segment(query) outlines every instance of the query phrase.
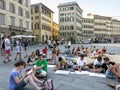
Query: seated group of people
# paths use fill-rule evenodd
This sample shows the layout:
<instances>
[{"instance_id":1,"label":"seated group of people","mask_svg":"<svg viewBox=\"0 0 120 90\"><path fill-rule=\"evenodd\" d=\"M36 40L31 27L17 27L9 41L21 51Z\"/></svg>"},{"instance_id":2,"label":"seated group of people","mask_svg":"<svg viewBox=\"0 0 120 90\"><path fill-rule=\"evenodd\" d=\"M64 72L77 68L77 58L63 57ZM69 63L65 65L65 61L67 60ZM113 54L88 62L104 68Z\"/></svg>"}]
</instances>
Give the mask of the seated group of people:
<instances>
[{"instance_id":1,"label":"seated group of people","mask_svg":"<svg viewBox=\"0 0 120 90\"><path fill-rule=\"evenodd\" d=\"M9 86L9 90L21 90L23 88L29 83L33 86L34 86L36 90L41 90L43 89L42 85L44 84L45 80L45 79L41 81L42 80L37 79L40 77L46 77L47 73L47 60L43 58L43 56L44 55L40 54L39 53L38 58L35 63L33 67L29 70L26 70L25 74L23 75L21 72L21 70L25 68L26 64L25 62L21 60L17 62L16 62L14 66L15 66L13 70L11 71L9 80L10 84ZM38 83L42 86L38 86L37 84ZM30 72L28 71L33 70Z\"/></svg>"},{"instance_id":2,"label":"seated group of people","mask_svg":"<svg viewBox=\"0 0 120 90\"><path fill-rule=\"evenodd\" d=\"M28 56L27 63L29 65L34 65L34 64L38 58L40 54L40 51L37 49L34 53L34 50L29 57ZM46 57L47 55L47 51L48 51L47 47L43 48L42 51L43 57Z\"/></svg>"}]
</instances>

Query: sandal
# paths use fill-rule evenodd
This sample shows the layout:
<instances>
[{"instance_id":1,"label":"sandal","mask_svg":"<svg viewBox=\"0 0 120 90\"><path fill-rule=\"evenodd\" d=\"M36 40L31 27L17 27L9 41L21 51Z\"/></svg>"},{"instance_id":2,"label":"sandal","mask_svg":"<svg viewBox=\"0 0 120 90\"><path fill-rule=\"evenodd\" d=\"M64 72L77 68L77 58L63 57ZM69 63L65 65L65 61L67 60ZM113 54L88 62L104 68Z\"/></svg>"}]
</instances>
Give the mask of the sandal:
<instances>
[{"instance_id":1,"label":"sandal","mask_svg":"<svg viewBox=\"0 0 120 90\"><path fill-rule=\"evenodd\" d=\"M47 78L44 78L42 84L40 85L44 86L45 82L46 82Z\"/></svg>"},{"instance_id":2,"label":"sandal","mask_svg":"<svg viewBox=\"0 0 120 90\"><path fill-rule=\"evenodd\" d=\"M107 83L107 85L113 88L116 88L116 85L118 84L114 83Z\"/></svg>"}]
</instances>

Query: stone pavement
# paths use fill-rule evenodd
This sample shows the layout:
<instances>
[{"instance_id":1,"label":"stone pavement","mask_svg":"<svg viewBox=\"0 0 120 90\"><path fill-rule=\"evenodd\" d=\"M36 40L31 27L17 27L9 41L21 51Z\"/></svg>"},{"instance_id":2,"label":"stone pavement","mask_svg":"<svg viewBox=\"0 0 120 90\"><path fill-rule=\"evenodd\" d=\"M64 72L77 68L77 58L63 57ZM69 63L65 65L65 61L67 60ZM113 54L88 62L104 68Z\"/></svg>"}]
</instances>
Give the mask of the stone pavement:
<instances>
[{"instance_id":1,"label":"stone pavement","mask_svg":"<svg viewBox=\"0 0 120 90\"><path fill-rule=\"evenodd\" d=\"M54 90L115 90L111 88L104 84L104 83L111 82L115 82L115 80L113 80L105 78L95 77L91 77L87 75L75 75L71 74L67 75L61 75L55 74L53 70L55 69L53 68L49 68L48 71L48 78L50 78L54 80ZM0 56L0 90L8 90L9 84L9 77L10 71L13 69L14 65L13 67L15 60L14 62L15 52L14 50L12 53L12 56L10 57L12 61L6 64L5 65L2 61L4 57L2 56ZM30 46L29 49L29 55L33 50L35 51L36 49L40 49L44 46L39 45L41 46L39 46L33 45L35 46ZM31 85L27 85L25 89L23 90L35 90ZM27 60L23 58L25 61Z\"/></svg>"}]
</instances>

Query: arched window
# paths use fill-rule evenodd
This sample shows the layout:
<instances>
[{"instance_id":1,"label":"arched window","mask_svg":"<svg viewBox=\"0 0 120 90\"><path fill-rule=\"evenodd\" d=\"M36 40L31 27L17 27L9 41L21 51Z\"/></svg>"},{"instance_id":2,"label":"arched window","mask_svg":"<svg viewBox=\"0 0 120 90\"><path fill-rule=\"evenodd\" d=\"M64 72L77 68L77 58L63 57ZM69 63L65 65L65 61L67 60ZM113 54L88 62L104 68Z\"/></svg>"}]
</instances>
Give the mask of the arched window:
<instances>
[{"instance_id":1,"label":"arched window","mask_svg":"<svg viewBox=\"0 0 120 90\"><path fill-rule=\"evenodd\" d=\"M64 30L64 26L60 26L60 30Z\"/></svg>"},{"instance_id":2,"label":"arched window","mask_svg":"<svg viewBox=\"0 0 120 90\"><path fill-rule=\"evenodd\" d=\"M60 22L64 22L64 18L62 18L64 17L60 18Z\"/></svg>"},{"instance_id":3,"label":"arched window","mask_svg":"<svg viewBox=\"0 0 120 90\"><path fill-rule=\"evenodd\" d=\"M69 26L67 24L65 27L65 30L69 30Z\"/></svg>"},{"instance_id":4,"label":"arched window","mask_svg":"<svg viewBox=\"0 0 120 90\"><path fill-rule=\"evenodd\" d=\"M70 21L74 21L74 17L70 17Z\"/></svg>"},{"instance_id":5,"label":"arched window","mask_svg":"<svg viewBox=\"0 0 120 90\"><path fill-rule=\"evenodd\" d=\"M69 20L68 16L67 18L66 16L65 21L68 22Z\"/></svg>"}]
</instances>

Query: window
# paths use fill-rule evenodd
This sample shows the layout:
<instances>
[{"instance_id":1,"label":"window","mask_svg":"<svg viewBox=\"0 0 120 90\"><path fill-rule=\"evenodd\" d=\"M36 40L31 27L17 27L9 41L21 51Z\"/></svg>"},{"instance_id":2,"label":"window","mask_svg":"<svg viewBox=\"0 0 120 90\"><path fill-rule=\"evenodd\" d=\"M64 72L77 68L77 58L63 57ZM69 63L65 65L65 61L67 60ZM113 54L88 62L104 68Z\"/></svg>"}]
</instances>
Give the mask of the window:
<instances>
[{"instance_id":1,"label":"window","mask_svg":"<svg viewBox=\"0 0 120 90\"><path fill-rule=\"evenodd\" d=\"M75 7L70 7L70 10L73 10L74 8Z\"/></svg>"},{"instance_id":2,"label":"window","mask_svg":"<svg viewBox=\"0 0 120 90\"><path fill-rule=\"evenodd\" d=\"M18 14L21 16L23 16L23 9L19 7Z\"/></svg>"},{"instance_id":3,"label":"window","mask_svg":"<svg viewBox=\"0 0 120 90\"><path fill-rule=\"evenodd\" d=\"M26 21L26 28L29 29L29 23L30 22Z\"/></svg>"},{"instance_id":4,"label":"window","mask_svg":"<svg viewBox=\"0 0 120 90\"><path fill-rule=\"evenodd\" d=\"M25 14L26 18L30 18L29 11L26 11Z\"/></svg>"},{"instance_id":5,"label":"window","mask_svg":"<svg viewBox=\"0 0 120 90\"><path fill-rule=\"evenodd\" d=\"M15 5L11 3L10 2L9 8L10 12L15 13Z\"/></svg>"},{"instance_id":6,"label":"window","mask_svg":"<svg viewBox=\"0 0 120 90\"><path fill-rule=\"evenodd\" d=\"M23 27L23 20L21 19L19 19L19 26L22 27Z\"/></svg>"},{"instance_id":7,"label":"window","mask_svg":"<svg viewBox=\"0 0 120 90\"><path fill-rule=\"evenodd\" d=\"M40 27L39 26L39 22L36 22L35 25L35 29L39 29Z\"/></svg>"},{"instance_id":8,"label":"window","mask_svg":"<svg viewBox=\"0 0 120 90\"><path fill-rule=\"evenodd\" d=\"M5 9L6 8L6 4L4 0L0 0L0 9Z\"/></svg>"},{"instance_id":9,"label":"window","mask_svg":"<svg viewBox=\"0 0 120 90\"><path fill-rule=\"evenodd\" d=\"M39 19L39 16L35 16L35 19Z\"/></svg>"},{"instance_id":10,"label":"window","mask_svg":"<svg viewBox=\"0 0 120 90\"><path fill-rule=\"evenodd\" d=\"M1 25L5 24L5 15L0 13L0 23Z\"/></svg>"},{"instance_id":11,"label":"window","mask_svg":"<svg viewBox=\"0 0 120 90\"><path fill-rule=\"evenodd\" d=\"M29 2L30 1L26 0L26 7L29 7Z\"/></svg>"},{"instance_id":12,"label":"window","mask_svg":"<svg viewBox=\"0 0 120 90\"><path fill-rule=\"evenodd\" d=\"M69 20L68 16L67 18L66 16L65 21L68 22Z\"/></svg>"},{"instance_id":13,"label":"window","mask_svg":"<svg viewBox=\"0 0 120 90\"><path fill-rule=\"evenodd\" d=\"M11 17L13 16L9 17L11 18L11 25L14 26L15 26L15 17Z\"/></svg>"},{"instance_id":14,"label":"window","mask_svg":"<svg viewBox=\"0 0 120 90\"><path fill-rule=\"evenodd\" d=\"M64 22L64 18L60 18L60 22Z\"/></svg>"},{"instance_id":15,"label":"window","mask_svg":"<svg viewBox=\"0 0 120 90\"><path fill-rule=\"evenodd\" d=\"M74 17L70 17L70 21L74 21Z\"/></svg>"},{"instance_id":16,"label":"window","mask_svg":"<svg viewBox=\"0 0 120 90\"><path fill-rule=\"evenodd\" d=\"M71 25L70 28L70 30L73 30L74 28L75 27Z\"/></svg>"},{"instance_id":17,"label":"window","mask_svg":"<svg viewBox=\"0 0 120 90\"><path fill-rule=\"evenodd\" d=\"M39 11L39 5L37 5L33 8L35 8L35 13L38 13Z\"/></svg>"},{"instance_id":18,"label":"window","mask_svg":"<svg viewBox=\"0 0 120 90\"><path fill-rule=\"evenodd\" d=\"M21 5L23 2L23 0L18 0L18 1Z\"/></svg>"},{"instance_id":19,"label":"window","mask_svg":"<svg viewBox=\"0 0 120 90\"><path fill-rule=\"evenodd\" d=\"M34 29L34 26L32 22L32 27L30 28Z\"/></svg>"}]
</instances>

